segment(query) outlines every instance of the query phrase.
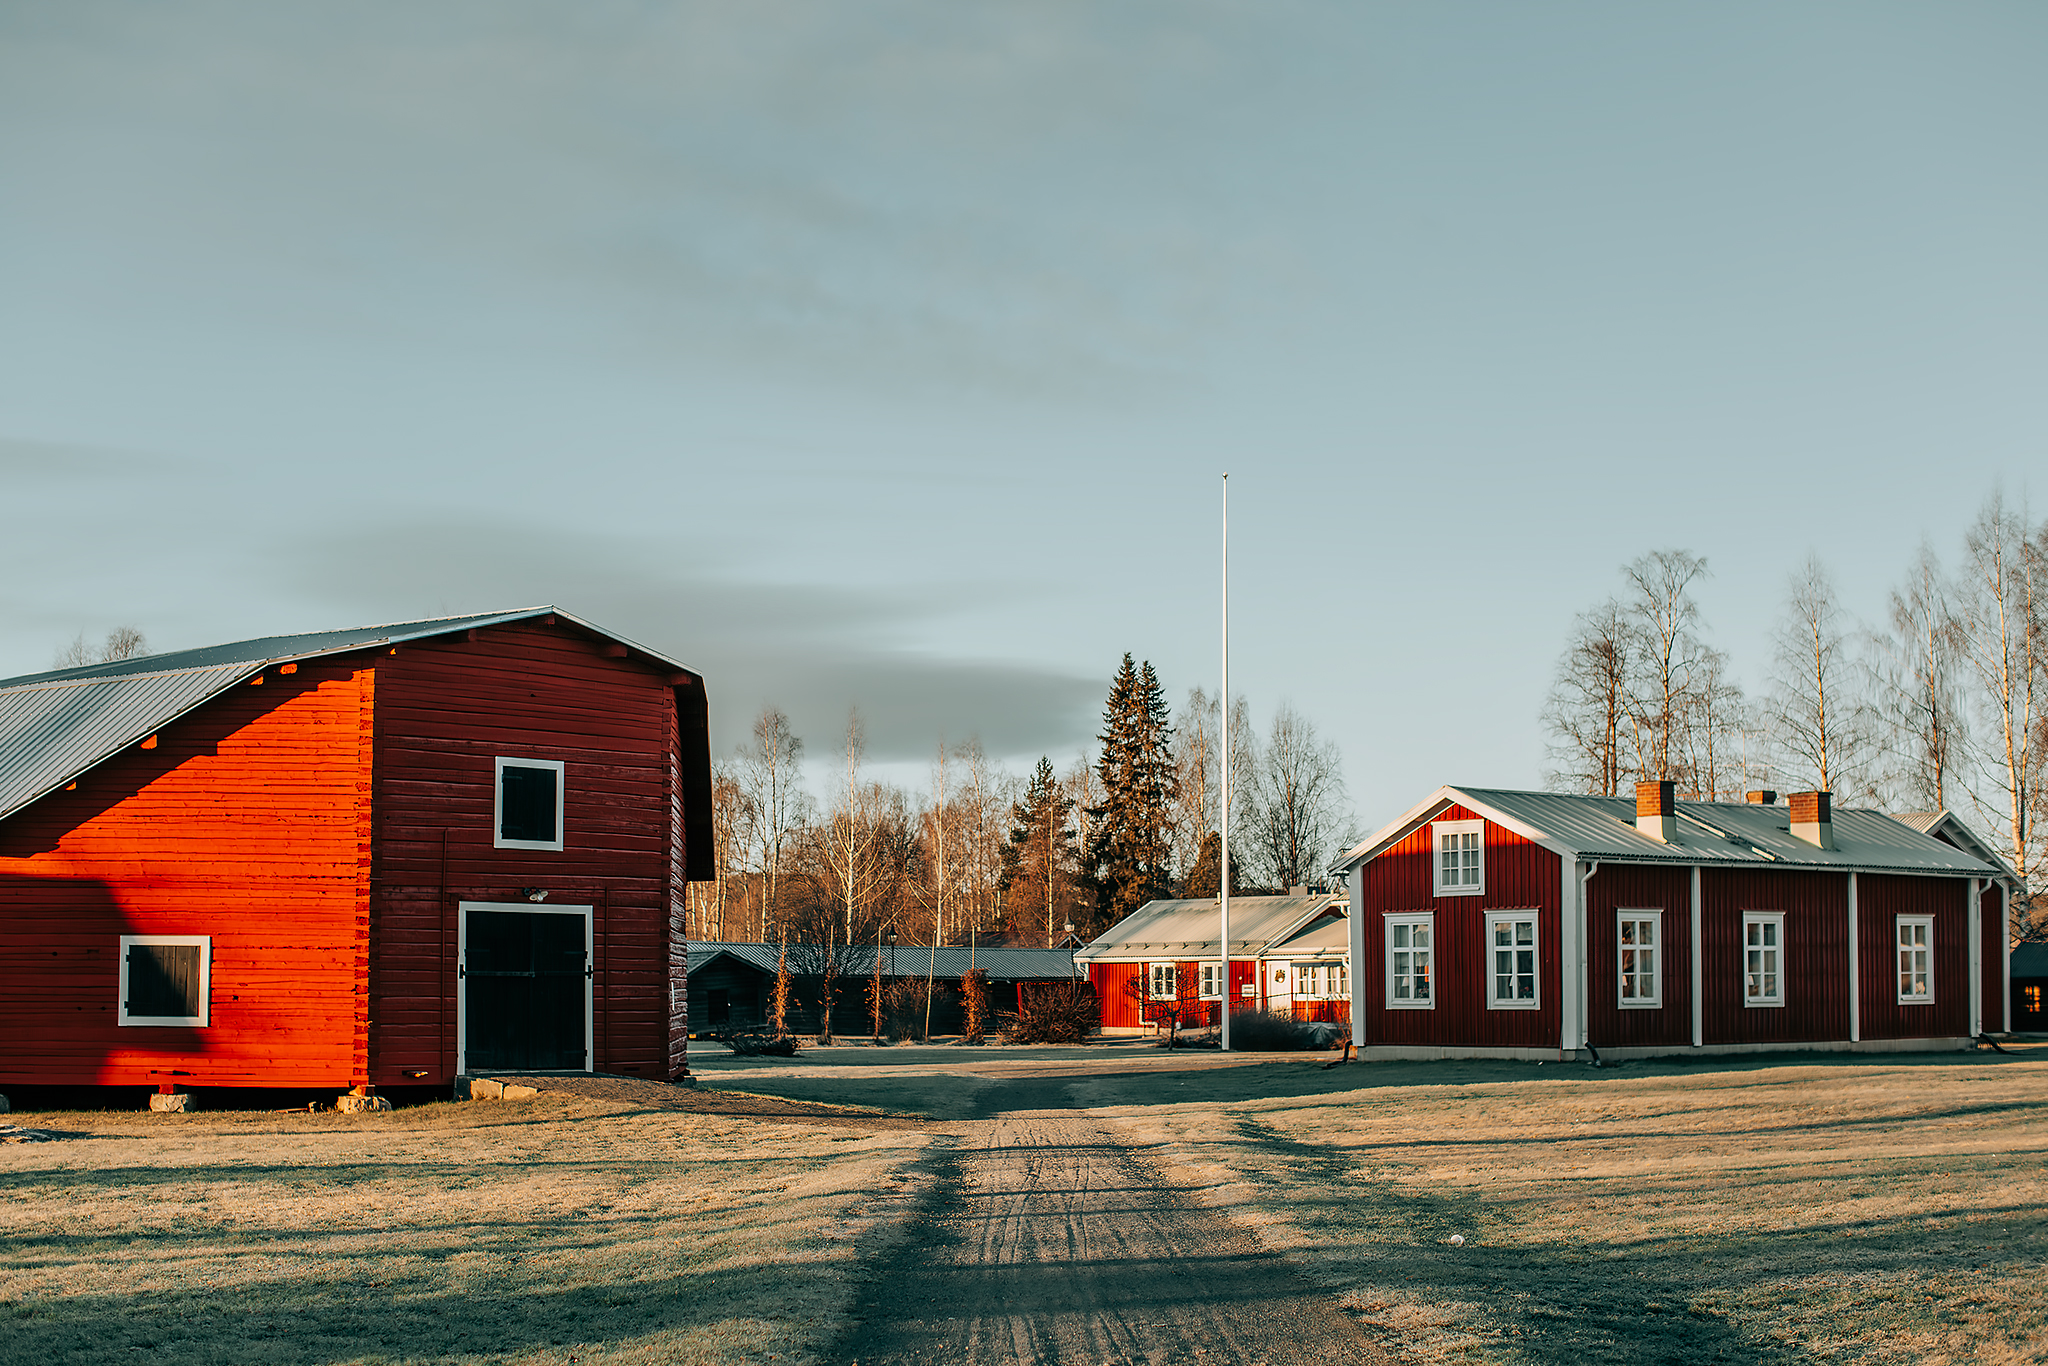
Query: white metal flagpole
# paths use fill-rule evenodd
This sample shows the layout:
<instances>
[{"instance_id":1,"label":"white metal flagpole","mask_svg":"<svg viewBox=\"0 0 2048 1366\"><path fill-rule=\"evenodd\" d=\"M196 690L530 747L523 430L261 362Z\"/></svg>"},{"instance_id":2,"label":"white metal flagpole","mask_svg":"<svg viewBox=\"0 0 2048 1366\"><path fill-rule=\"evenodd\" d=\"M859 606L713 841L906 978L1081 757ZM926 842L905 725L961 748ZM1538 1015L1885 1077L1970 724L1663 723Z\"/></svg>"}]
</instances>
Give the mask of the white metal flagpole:
<instances>
[{"instance_id":1,"label":"white metal flagpole","mask_svg":"<svg viewBox=\"0 0 2048 1366\"><path fill-rule=\"evenodd\" d=\"M1231 703L1228 676L1229 653L1228 632L1228 472L1223 474L1222 530L1222 554L1221 807L1219 875L1221 990L1219 1049L1228 1052L1231 1047L1230 1024L1232 997L1230 946L1230 803Z\"/></svg>"}]
</instances>

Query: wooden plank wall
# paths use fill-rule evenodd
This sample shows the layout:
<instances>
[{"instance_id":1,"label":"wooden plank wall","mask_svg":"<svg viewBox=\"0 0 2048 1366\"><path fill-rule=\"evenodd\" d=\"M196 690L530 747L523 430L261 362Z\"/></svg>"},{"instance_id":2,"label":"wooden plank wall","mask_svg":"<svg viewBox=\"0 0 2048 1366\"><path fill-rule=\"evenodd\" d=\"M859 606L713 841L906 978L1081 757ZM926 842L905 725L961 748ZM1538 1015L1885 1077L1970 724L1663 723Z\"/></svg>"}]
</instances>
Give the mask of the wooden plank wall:
<instances>
[{"instance_id":1,"label":"wooden plank wall","mask_svg":"<svg viewBox=\"0 0 2048 1366\"><path fill-rule=\"evenodd\" d=\"M1847 916L1847 876L1839 872L1709 868L1702 870L1704 1035L1706 1044L1849 1040ZM1780 1007L1754 1007L1744 1004L1743 914L1747 911L1779 911L1785 914L1782 964L1785 1004Z\"/></svg>"},{"instance_id":2,"label":"wooden plank wall","mask_svg":"<svg viewBox=\"0 0 2048 1366\"><path fill-rule=\"evenodd\" d=\"M314 661L233 689L162 729L152 749L129 749L0 825L0 1084L345 1085L360 1078L367 1004L354 988L367 941L367 753L363 728L373 680L354 660ZM139 933L212 936L211 1024L203 1029L118 1025L119 936Z\"/></svg>"},{"instance_id":3,"label":"wooden plank wall","mask_svg":"<svg viewBox=\"0 0 2048 1366\"><path fill-rule=\"evenodd\" d=\"M1587 883L1587 1017L1590 1043L1596 1047L1691 1045L1691 988L1690 869L1685 867L1604 863ZM1662 909L1662 1005L1660 1009L1620 1008L1618 911Z\"/></svg>"},{"instance_id":4,"label":"wooden plank wall","mask_svg":"<svg viewBox=\"0 0 2048 1366\"><path fill-rule=\"evenodd\" d=\"M666 1078L679 1054L673 1031L685 1008L673 979L682 944L676 872L681 819L678 808L675 703L665 672L642 660L608 655L606 642L537 619L404 646L378 659L371 1025L371 1079L385 1085L446 1083L455 1069L457 914L461 901L522 902L521 888L542 887L552 904L594 906L596 1063L602 1069ZM496 757L564 761L563 851L495 849L492 825Z\"/></svg>"},{"instance_id":5,"label":"wooden plank wall","mask_svg":"<svg viewBox=\"0 0 2048 1366\"><path fill-rule=\"evenodd\" d=\"M1967 879L1863 874L1858 877L1858 947L1861 1037L1870 1040L1928 1037L1958 1037L1967 1033L1969 1016L1968 987ZM1898 1001L1899 970L1895 924L1899 915L1934 915L1934 1001L1926 1004L1903 1004Z\"/></svg>"}]
</instances>

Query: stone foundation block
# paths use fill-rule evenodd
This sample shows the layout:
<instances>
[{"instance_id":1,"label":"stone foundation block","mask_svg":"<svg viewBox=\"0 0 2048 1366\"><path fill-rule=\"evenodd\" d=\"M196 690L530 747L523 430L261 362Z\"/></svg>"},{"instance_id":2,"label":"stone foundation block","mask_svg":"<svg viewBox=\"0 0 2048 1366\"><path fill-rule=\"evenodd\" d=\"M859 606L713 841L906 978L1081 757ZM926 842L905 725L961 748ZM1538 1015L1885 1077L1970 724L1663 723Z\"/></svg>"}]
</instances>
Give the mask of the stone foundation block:
<instances>
[{"instance_id":1,"label":"stone foundation block","mask_svg":"<svg viewBox=\"0 0 2048 1366\"><path fill-rule=\"evenodd\" d=\"M337 1096L334 1107L338 1113L361 1113L389 1111L393 1109L392 1103L387 1097L376 1095L359 1095L350 1093Z\"/></svg>"},{"instance_id":2,"label":"stone foundation block","mask_svg":"<svg viewBox=\"0 0 2048 1366\"><path fill-rule=\"evenodd\" d=\"M154 1093L149 1098L149 1109L154 1112L165 1113L188 1113L197 1109L194 1098L189 1092L177 1092L173 1093Z\"/></svg>"}]
</instances>

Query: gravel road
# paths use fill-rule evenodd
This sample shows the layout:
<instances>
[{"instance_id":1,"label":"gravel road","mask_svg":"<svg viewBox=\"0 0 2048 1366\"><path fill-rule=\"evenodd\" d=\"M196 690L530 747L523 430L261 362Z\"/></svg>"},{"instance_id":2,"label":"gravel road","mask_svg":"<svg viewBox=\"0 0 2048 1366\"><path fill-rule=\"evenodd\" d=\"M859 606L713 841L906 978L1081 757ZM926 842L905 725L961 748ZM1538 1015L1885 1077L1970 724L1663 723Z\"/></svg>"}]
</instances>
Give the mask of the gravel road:
<instances>
[{"instance_id":1,"label":"gravel road","mask_svg":"<svg viewBox=\"0 0 2048 1366\"><path fill-rule=\"evenodd\" d=\"M828 1360L842 1365L1077 1366L1374 1363L1388 1360L1341 1311L1241 1230L1169 1187L1106 1130L1065 1106L1065 1083L1055 1078L1027 1078L988 1086L979 1097L987 1118L934 1127L951 1132L955 1146L941 1154L932 1207L908 1241L880 1265L855 1320Z\"/></svg>"}]
</instances>

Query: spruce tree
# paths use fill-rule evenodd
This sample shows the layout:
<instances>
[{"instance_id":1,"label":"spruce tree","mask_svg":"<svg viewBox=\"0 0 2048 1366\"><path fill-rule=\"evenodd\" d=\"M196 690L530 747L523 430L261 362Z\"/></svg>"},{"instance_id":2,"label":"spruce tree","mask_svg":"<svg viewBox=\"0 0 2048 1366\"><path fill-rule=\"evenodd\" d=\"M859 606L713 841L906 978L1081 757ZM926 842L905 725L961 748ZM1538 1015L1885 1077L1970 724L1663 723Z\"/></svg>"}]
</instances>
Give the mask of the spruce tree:
<instances>
[{"instance_id":1,"label":"spruce tree","mask_svg":"<svg viewBox=\"0 0 2048 1366\"><path fill-rule=\"evenodd\" d=\"M1002 850L1001 886L1014 928L1035 927L1040 918L1049 944L1068 908L1078 855L1068 817L1073 805L1060 788L1049 759L1042 757L1028 784L1023 801L1013 805L1010 838Z\"/></svg>"},{"instance_id":2,"label":"spruce tree","mask_svg":"<svg viewBox=\"0 0 2048 1366\"><path fill-rule=\"evenodd\" d=\"M1097 901L1097 931L1110 925L1148 901L1169 896L1171 805L1178 791L1168 740L1171 734L1169 712L1155 672L1148 661L1139 667L1126 653L1106 705L1098 770L1103 796L1101 806L1089 808L1094 824L1084 858Z\"/></svg>"}]
</instances>

